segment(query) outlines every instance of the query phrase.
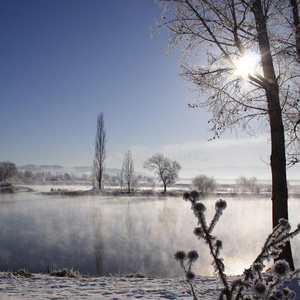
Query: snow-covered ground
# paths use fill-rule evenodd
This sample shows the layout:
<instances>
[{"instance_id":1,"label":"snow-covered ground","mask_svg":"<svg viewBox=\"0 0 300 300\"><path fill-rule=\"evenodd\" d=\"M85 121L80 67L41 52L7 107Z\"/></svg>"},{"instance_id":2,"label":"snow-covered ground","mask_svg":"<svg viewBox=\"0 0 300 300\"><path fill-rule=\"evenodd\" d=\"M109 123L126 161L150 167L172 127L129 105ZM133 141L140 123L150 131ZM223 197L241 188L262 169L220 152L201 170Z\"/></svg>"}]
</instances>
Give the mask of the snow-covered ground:
<instances>
[{"instance_id":1,"label":"snow-covered ground","mask_svg":"<svg viewBox=\"0 0 300 300\"><path fill-rule=\"evenodd\" d=\"M45 274L35 274L30 278L26 278L18 276L13 276L6 273L0 272L0 300L13 299L35 300L38 299L72 299L76 300L93 299L154 299L192 299L189 286L184 278L137 278L115 277L100 277L80 278L56 277ZM219 292L222 287L217 277L197 277L194 284L198 299L203 299L207 300L214 299L218 299ZM300 277L288 283L287 286L292 290L297 293L296 300L300 298ZM234 280L238 277L232 276L229 280Z\"/></svg>"}]
</instances>

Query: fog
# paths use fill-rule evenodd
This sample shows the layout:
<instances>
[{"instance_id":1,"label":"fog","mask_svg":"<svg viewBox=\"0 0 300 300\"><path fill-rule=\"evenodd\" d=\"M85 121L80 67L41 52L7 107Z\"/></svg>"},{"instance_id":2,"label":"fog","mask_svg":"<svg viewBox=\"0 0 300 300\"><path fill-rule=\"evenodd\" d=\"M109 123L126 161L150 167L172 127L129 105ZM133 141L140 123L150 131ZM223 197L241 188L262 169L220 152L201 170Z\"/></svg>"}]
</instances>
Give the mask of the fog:
<instances>
[{"instance_id":1,"label":"fog","mask_svg":"<svg viewBox=\"0 0 300 300\"><path fill-rule=\"evenodd\" d=\"M197 226L197 222L191 211L189 203L179 198L105 197L90 196L80 197L64 197L23 193L10 195L0 195L0 271L13 271L24 268L32 272L46 272L48 267L52 269L72 268L84 274L99 275L124 274L141 272L149 276L157 276L170 277L183 276L183 272L173 257L177 250L198 250L200 258L196 263L194 269L198 275L213 275L210 253L203 241L196 238L192 230ZM271 201L266 198L225 198L228 205L213 233L224 242L221 255L224 259L227 274L239 274L250 265L259 253L264 242L271 229ZM290 199L290 221L293 229L299 223L300 199ZM300 267L300 236L296 236L291 242L296 267ZM218 197L203 200L207 208L206 214L208 223L214 212L214 204Z\"/></svg>"}]
</instances>

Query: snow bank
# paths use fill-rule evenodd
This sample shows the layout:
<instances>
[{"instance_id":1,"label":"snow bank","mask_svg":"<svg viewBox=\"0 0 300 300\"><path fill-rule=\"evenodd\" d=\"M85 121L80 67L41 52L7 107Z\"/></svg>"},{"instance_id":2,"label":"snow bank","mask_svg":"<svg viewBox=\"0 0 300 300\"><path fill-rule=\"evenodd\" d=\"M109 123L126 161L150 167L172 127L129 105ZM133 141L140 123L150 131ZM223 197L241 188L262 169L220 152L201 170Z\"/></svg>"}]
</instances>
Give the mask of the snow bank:
<instances>
[{"instance_id":1,"label":"snow bank","mask_svg":"<svg viewBox=\"0 0 300 300\"><path fill-rule=\"evenodd\" d=\"M136 278L114 277L69 278L67 277L55 277L44 274L35 274L30 278L26 278L18 276L11 276L6 273L0 272L0 300L13 299L67 299L82 300L87 299L91 300L106 299L170 299L192 299L189 287L184 278ZM195 281L195 287L198 297L205 300L218 299L219 292L222 287L217 277L197 277ZM300 300L300 277L287 284L289 288L297 293L296 299ZM229 280L236 280L237 276L232 276Z\"/></svg>"}]
</instances>

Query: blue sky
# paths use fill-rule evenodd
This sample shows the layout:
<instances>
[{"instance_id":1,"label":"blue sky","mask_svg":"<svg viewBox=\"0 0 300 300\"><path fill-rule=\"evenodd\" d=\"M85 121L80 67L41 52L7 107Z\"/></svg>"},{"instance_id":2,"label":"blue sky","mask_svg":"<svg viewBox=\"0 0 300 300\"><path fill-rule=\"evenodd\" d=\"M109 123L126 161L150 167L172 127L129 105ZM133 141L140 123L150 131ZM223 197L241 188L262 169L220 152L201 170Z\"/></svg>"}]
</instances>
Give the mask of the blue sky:
<instances>
[{"instance_id":1,"label":"blue sky","mask_svg":"<svg viewBox=\"0 0 300 300\"><path fill-rule=\"evenodd\" d=\"M121 168L123 154L131 148L135 162L135 169L143 171L142 162L157 151L162 151L171 158L179 161L182 166L181 176L193 176L208 170L214 175L213 169L229 166L242 167L253 166L264 169L265 174L269 175L269 169L263 161L268 161L269 149L266 135L262 134L255 139L242 135L237 140L235 135L227 135L217 142L208 143L207 138L212 137L206 128L209 114L199 109L189 109L187 104L196 102L196 98L188 89L179 74L179 52L166 55L168 39L167 31L150 38L155 19L161 15L161 8L152 0L113 0L109 1L93 0L1 0L0 7L0 68L0 141L0 161L9 160L19 165L28 164L60 164L66 166L92 165L97 114L103 111L107 133L107 167Z\"/></svg>"}]
</instances>

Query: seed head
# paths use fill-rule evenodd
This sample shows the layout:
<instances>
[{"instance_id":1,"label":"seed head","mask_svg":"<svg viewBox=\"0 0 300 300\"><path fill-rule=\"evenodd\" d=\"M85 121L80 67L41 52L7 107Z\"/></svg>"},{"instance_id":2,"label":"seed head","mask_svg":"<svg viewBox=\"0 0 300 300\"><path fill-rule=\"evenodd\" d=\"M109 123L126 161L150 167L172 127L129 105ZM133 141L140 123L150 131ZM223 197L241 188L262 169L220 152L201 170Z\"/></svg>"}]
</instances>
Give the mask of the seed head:
<instances>
[{"instance_id":1,"label":"seed head","mask_svg":"<svg viewBox=\"0 0 300 300\"><path fill-rule=\"evenodd\" d=\"M267 289L266 285L259 281L256 281L253 286L252 289L252 291L256 296L261 297L263 298L267 290Z\"/></svg>"},{"instance_id":2,"label":"seed head","mask_svg":"<svg viewBox=\"0 0 300 300\"><path fill-rule=\"evenodd\" d=\"M290 271L290 267L288 263L284 260L277 260L272 267L273 272L274 272L276 277L282 278L288 275Z\"/></svg>"},{"instance_id":3,"label":"seed head","mask_svg":"<svg viewBox=\"0 0 300 300\"><path fill-rule=\"evenodd\" d=\"M200 203L195 203L193 207L196 213L197 212L203 213L206 209L203 203L199 202Z\"/></svg>"},{"instance_id":4,"label":"seed head","mask_svg":"<svg viewBox=\"0 0 300 300\"><path fill-rule=\"evenodd\" d=\"M289 223L286 219L282 218L279 220L279 224L284 228L288 230L292 229L291 228L290 224Z\"/></svg>"},{"instance_id":5,"label":"seed head","mask_svg":"<svg viewBox=\"0 0 300 300\"><path fill-rule=\"evenodd\" d=\"M180 261L184 261L182 260L186 259L186 253L183 251L177 251L174 256L176 260Z\"/></svg>"},{"instance_id":6,"label":"seed head","mask_svg":"<svg viewBox=\"0 0 300 300\"><path fill-rule=\"evenodd\" d=\"M190 196L191 195L187 192L186 191L183 195L183 199L187 201L188 199L189 201Z\"/></svg>"},{"instance_id":7,"label":"seed head","mask_svg":"<svg viewBox=\"0 0 300 300\"><path fill-rule=\"evenodd\" d=\"M284 288L282 291L285 296L288 296L290 291L289 288Z\"/></svg>"},{"instance_id":8,"label":"seed head","mask_svg":"<svg viewBox=\"0 0 300 300\"><path fill-rule=\"evenodd\" d=\"M279 299L283 299L283 292L278 290L279 291L275 291L273 294L273 295L275 298L276 299L281 300Z\"/></svg>"},{"instance_id":9,"label":"seed head","mask_svg":"<svg viewBox=\"0 0 300 300\"><path fill-rule=\"evenodd\" d=\"M285 299L295 299L296 295L296 293L288 288L284 288L282 291L284 296L287 298Z\"/></svg>"},{"instance_id":10,"label":"seed head","mask_svg":"<svg viewBox=\"0 0 300 300\"><path fill-rule=\"evenodd\" d=\"M186 279L189 281L194 279L196 275L194 275L196 274L191 271L187 271L189 272L186 272Z\"/></svg>"},{"instance_id":11,"label":"seed head","mask_svg":"<svg viewBox=\"0 0 300 300\"><path fill-rule=\"evenodd\" d=\"M191 199L192 197L194 201L195 201L199 200L200 196L199 192L194 190L190 193Z\"/></svg>"},{"instance_id":12,"label":"seed head","mask_svg":"<svg viewBox=\"0 0 300 300\"><path fill-rule=\"evenodd\" d=\"M249 278L254 279L254 275L252 270L250 269L245 269L244 271L244 275Z\"/></svg>"},{"instance_id":13,"label":"seed head","mask_svg":"<svg viewBox=\"0 0 300 300\"><path fill-rule=\"evenodd\" d=\"M188 255L187 255L191 262L193 262L197 260L199 256L197 252L198 251L192 250L188 252Z\"/></svg>"},{"instance_id":14,"label":"seed head","mask_svg":"<svg viewBox=\"0 0 300 300\"><path fill-rule=\"evenodd\" d=\"M220 199L220 200L217 201L215 205L216 210L222 210L226 209L227 205L227 204L225 200Z\"/></svg>"},{"instance_id":15,"label":"seed head","mask_svg":"<svg viewBox=\"0 0 300 300\"><path fill-rule=\"evenodd\" d=\"M201 227L196 227L194 230L194 234L198 237L203 237L203 229L202 231Z\"/></svg>"},{"instance_id":16,"label":"seed head","mask_svg":"<svg viewBox=\"0 0 300 300\"><path fill-rule=\"evenodd\" d=\"M260 263L254 263L252 267L253 270L257 272L261 272L263 269L263 265Z\"/></svg>"},{"instance_id":17,"label":"seed head","mask_svg":"<svg viewBox=\"0 0 300 300\"><path fill-rule=\"evenodd\" d=\"M221 249L222 247L222 241L220 240L216 240L216 247Z\"/></svg>"}]
</instances>

